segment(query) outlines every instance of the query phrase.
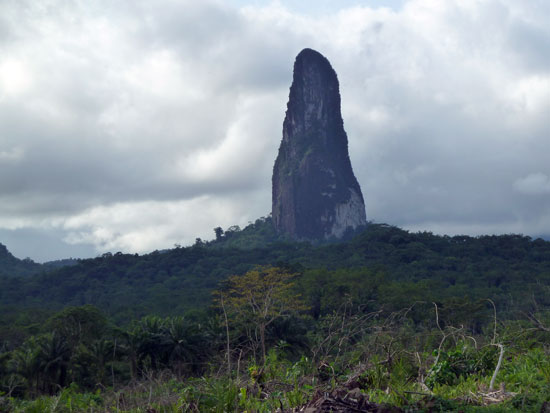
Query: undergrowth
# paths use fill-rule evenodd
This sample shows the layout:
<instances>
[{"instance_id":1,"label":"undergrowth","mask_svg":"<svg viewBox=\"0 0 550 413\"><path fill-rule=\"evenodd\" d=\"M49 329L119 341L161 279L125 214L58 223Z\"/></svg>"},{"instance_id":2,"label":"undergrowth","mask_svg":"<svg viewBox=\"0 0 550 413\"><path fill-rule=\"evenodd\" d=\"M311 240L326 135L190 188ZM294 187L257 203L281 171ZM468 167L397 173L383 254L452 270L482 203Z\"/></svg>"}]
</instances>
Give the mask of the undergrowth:
<instances>
[{"instance_id":1,"label":"undergrowth","mask_svg":"<svg viewBox=\"0 0 550 413\"><path fill-rule=\"evenodd\" d=\"M391 363L374 356L368 363L350 370L340 366L324 375L318 365L304 356L293 363L276 351L270 351L265 364L261 366L249 361L237 377L220 374L179 380L168 374L159 374L120 388L102 388L92 392L81 391L74 383L53 396L42 396L32 400L24 400L0 395L0 412L20 413L124 412L128 413L223 412L250 412L297 411L313 399L331 394L332 390L358 388L371 402L399 407L406 411L427 412L540 412L542 404L550 399L550 358L543 348L534 348L523 353L512 353L508 355L498 375L498 390L489 390L492 371L478 368L478 372L469 372L473 364L455 361L487 356L463 347L460 355L458 347L451 350L452 357L440 357L438 363L446 362L445 367L453 371L453 379L447 374L431 376L431 389L418 378L419 368L415 369L409 358L402 356ZM429 371L441 372L434 363ZM454 357L454 364L447 362Z\"/></svg>"}]
</instances>

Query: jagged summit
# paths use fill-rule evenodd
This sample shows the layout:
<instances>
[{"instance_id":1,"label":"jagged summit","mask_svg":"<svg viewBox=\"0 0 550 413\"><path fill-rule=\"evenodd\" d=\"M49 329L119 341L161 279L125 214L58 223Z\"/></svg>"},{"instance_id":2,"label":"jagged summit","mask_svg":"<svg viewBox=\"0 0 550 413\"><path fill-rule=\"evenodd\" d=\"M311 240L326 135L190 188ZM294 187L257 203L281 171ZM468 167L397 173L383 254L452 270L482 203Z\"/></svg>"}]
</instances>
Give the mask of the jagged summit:
<instances>
[{"instance_id":1,"label":"jagged summit","mask_svg":"<svg viewBox=\"0 0 550 413\"><path fill-rule=\"evenodd\" d=\"M304 49L298 55L294 64L294 70L285 119L283 125L283 136L274 168L272 183L272 212L274 225L278 232L287 234L296 239L316 240L342 237L348 228L354 229L367 223L364 202L360 187L353 173L348 152L348 142L341 115L339 85L337 75L327 59L319 53L311 49Z\"/></svg>"}]
</instances>

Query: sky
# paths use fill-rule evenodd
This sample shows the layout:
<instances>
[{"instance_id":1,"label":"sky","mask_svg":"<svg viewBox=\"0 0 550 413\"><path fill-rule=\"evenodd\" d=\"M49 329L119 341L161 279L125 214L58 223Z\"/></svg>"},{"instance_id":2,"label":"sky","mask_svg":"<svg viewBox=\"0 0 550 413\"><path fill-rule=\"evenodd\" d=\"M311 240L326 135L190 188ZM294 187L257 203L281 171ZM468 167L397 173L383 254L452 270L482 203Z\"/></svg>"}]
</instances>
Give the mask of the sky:
<instances>
[{"instance_id":1,"label":"sky","mask_svg":"<svg viewBox=\"0 0 550 413\"><path fill-rule=\"evenodd\" d=\"M29 257L38 262L70 257L92 257L108 252L144 253L214 238L213 227L245 226L271 211L271 175L280 140L295 56L308 46L328 57L340 80L343 116L353 168L364 193L368 220L396 225L409 230L454 235L520 233L534 237L550 235L550 3L546 0L362 0L265 1L261 0L121 0L1 0L0 5L0 240L17 258Z\"/></svg>"}]
</instances>

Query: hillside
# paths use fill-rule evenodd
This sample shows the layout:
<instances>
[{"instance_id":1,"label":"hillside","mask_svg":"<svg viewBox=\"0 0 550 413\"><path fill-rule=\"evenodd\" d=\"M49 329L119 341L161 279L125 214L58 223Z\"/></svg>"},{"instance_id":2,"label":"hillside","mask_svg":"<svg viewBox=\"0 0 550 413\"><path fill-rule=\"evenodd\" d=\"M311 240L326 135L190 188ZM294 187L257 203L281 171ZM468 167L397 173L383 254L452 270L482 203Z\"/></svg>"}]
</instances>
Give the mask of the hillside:
<instances>
[{"instance_id":1,"label":"hillside","mask_svg":"<svg viewBox=\"0 0 550 413\"><path fill-rule=\"evenodd\" d=\"M386 224L372 224L343 243L293 243L275 235L270 219L260 219L245 228L215 229L216 240L205 242L197 238L195 245L142 255L115 253L32 275L0 277L0 410L14 411L75 411L144 411L144 406L155 411L273 411L280 408L287 413L311 406L315 412L334 411L539 411L549 402L547 347L550 303L550 242L518 235L451 237L409 232ZM271 321L258 315L250 297L269 304Z\"/></svg>"},{"instance_id":2,"label":"hillside","mask_svg":"<svg viewBox=\"0 0 550 413\"><path fill-rule=\"evenodd\" d=\"M77 264L78 260L71 258L51 261L40 264L35 262L29 258L19 259L12 255L8 250L6 246L0 243L0 277L4 276L9 277L26 277L32 275L52 271L67 266Z\"/></svg>"},{"instance_id":3,"label":"hillside","mask_svg":"<svg viewBox=\"0 0 550 413\"><path fill-rule=\"evenodd\" d=\"M8 250L6 246L0 243L0 276L26 276L40 272L43 269L42 266L29 259L20 260L12 255Z\"/></svg>"},{"instance_id":4,"label":"hillside","mask_svg":"<svg viewBox=\"0 0 550 413\"><path fill-rule=\"evenodd\" d=\"M5 315L36 307L53 311L69 306L92 304L121 323L149 314L180 315L194 309L204 309L211 304L211 292L231 274L242 274L258 265L288 267L301 274L299 285L308 295L323 279L325 295L329 295L332 284L337 278L342 291L349 290L350 294L364 294L363 300L375 299L378 305L400 305L399 300L411 299L431 301L437 300L490 298L500 303L509 303L511 298L530 294L541 295L541 304L545 303L540 287L550 285L550 242L518 235L470 237L466 236L439 236L428 233L412 233L384 224L370 224L366 230L346 242L321 244L299 243L278 239L272 231L270 219L261 219L241 230L235 227L225 232L218 230L218 239L208 242L198 241L192 246L141 255L109 253L97 258L81 260L76 264L22 278L0 276L0 295L1 309ZM384 289L385 294L369 297L364 291L365 286ZM513 306L516 310L528 301L515 300Z\"/></svg>"}]
</instances>

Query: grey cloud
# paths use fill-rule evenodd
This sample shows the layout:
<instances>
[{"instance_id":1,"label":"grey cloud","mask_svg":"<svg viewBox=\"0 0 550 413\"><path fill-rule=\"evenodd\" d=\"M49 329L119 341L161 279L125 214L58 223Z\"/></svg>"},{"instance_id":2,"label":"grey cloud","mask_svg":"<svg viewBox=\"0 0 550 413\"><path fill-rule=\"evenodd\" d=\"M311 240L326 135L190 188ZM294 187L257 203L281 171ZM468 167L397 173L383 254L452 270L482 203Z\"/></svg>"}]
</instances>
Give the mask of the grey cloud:
<instances>
[{"instance_id":1,"label":"grey cloud","mask_svg":"<svg viewBox=\"0 0 550 413\"><path fill-rule=\"evenodd\" d=\"M529 195L537 195L550 194L550 179L547 175L543 173L538 172L536 173L532 173L525 177L518 179L514 182L514 188L520 192Z\"/></svg>"},{"instance_id":2,"label":"grey cloud","mask_svg":"<svg viewBox=\"0 0 550 413\"><path fill-rule=\"evenodd\" d=\"M208 236L215 225L244 224L270 211L270 176L279 143L294 56L304 47L315 47L330 59L341 81L344 117L354 169L365 194L368 218L412 228L454 231L458 228L508 232L550 231L549 206L546 194L531 194L545 187L540 177L550 176L547 158L550 102L543 90L550 78L547 53L540 53L548 42L548 7L497 1L481 3L446 2L435 9L429 0L413 0L394 10L359 7L347 14L297 15L287 10L257 7L243 12L217 1L63 3L63 7L39 8L35 2L3 2L0 8L2 58L8 55L27 65L32 78L27 89L0 99L0 228L53 230L70 242L93 243L99 250L116 249L142 252Z\"/></svg>"},{"instance_id":3,"label":"grey cloud","mask_svg":"<svg viewBox=\"0 0 550 413\"><path fill-rule=\"evenodd\" d=\"M513 46L514 50L517 55L518 64L532 72L539 73L547 73L550 68L550 53L544 51L550 50L550 29L547 27L534 27L523 20L514 24L511 28L509 36L510 42Z\"/></svg>"},{"instance_id":4,"label":"grey cloud","mask_svg":"<svg viewBox=\"0 0 550 413\"><path fill-rule=\"evenodd\" d=\"M174 48L180 52L182 56L189 56L189 58L205 58L222 54L224 44L238 40L242 33L245 22L241 20L235 9L225 7L220 3L215 3L208 1L197 3L189 1L181 2L165 2L157 3L141 2L141 8L142 18L148 23L141 28L143 30L142 37L143 41L154 47L167 47Z\"/></svg>"},{"instance_id":5,"label":"grey cloud","mask_svg":"<svg viewBox=\"0 0 550 413\"><path fill-rule=\"evenodd\" d=\"M363 153L354 155L357 174L366 195L368 214L372 219L417 228L424 224L424 229L454 230L461 225L465 228L472 225L492 231L498 228L502 232L517 230L519 220L525 220L524 231L532 231L534 225L527 224L548 210L548 204L532 202L516 196L511 184L520 172L536 167L548 172L544 154L548 151L547 135L548 121L540 113L535 121L524 112L509 113L509 103L499 94L510 85L502 84L500 90L494 90L491 85L495 75L503 79L518 80L529 75L533 67L528 62L522 72L517 73L517 65L504 66L494 73L477 71L485 62L492 66L494 57L511 62L503 43L508 28L498 26L493 15L487 12L478 17L480 21L491 21L492 30L485 30L487 26L474 24L469 17L464 21L453 19L453 26L447 27L459 43L446 48L416 35L408 39L406 30L398 31L387 22L380 30L368 29L365 33L364 51L360 58L372 60L358 65L364 70L362 79L359 71L355 72L352 85L342 93L351 93L353 99L362 101L367 113L369 108L384 108L387 115L381 126L367 116L363 118L352 109L355 123L350 128L350 147ZM474 39L480 41L465 61L458 59ZM498 5L499 13L507 15L509 11ZM358 91L353 85L364 84ZM513 125L513 118L522 125ZM536 216L528 216L536 210ZM413 43L409 48L407 40Z\"/></svg>"},{"instance_id":6,"label":"grey cloud","mask_svg":"<svg viewBox=\"0 0 550 413\"><path fill-rule=\"evenodd\" d=\"M0 229L0 238L2 243L7 246L10 252L19 259L30 257L37 262L45 262L62 257L69 258L90 258L98 255L93 246L89 244L72 245L67 243L62 240L65 234L61 231L50 228L46 229L25 228L25 229L12 230Z\"/></svg>"},{"instance_id":7,"label":"grey cloud","mask_svg":"<svg viewBox=\"0 0 550 413\"><path fill-rule=\"evenodd\" d=\"M186 27L195 37L184 36L178 31L171 42L187 42L207 55L203 66L216 68L219 73L205 74L201 72L201 62L196 62L195 74L202 76L202 80L215 85L212 89L204 88L205 95L187 104L170 101L152 92L132 90L132 85L116 83L125 80L110 67L103 68L103 62L125 71L124 61L107 62L102 56L86 56L84 64L74 63L75 54L88 53L83 50L67 50L63 48L43 51L36 58L45 71L40 77L40 89L44 112L29 110L25 102L16 102L13 114L4 106L3 136L7 137L5 144L11 142L28 146L24 157L18 165L4 171L2 188L6 193L36 191L37 193L88 194L91 203L146 199L153 197L164 199L195 196L200 193L243 188L255 175L240 176L234 183L187 182L180 176L170 177L174 173L171 167L184 153L190 156L198 149L207 149L222 142L232 118L238 95L215 83L224 77L223 61L209 58L215 39L196 33L196 27L187 27L187 23L204 26L204 32L223 39L225 23L228 33L239 27L237 14L203 2L199 5L189 3L177 10L159 8L150 12L149 20L157 18L158 28L169 32L175 27ZM154 36L148 43L150 50L174 45L160 44ZM55 69L49 61L49 54L58 55ZM51 118L48 113L52 108L62 119ZM180 64L198 56L180 56ZM186 91L184 85L180 92L185 101ZM187 16L188 21L180 21L181 16ZM67 60L58 57L68 53ZM191 76L184 81L195 82ZM246 85L244 75L240 84ZM165 21L168 15L173 20Z\"/></svg>"}]
</instances>

